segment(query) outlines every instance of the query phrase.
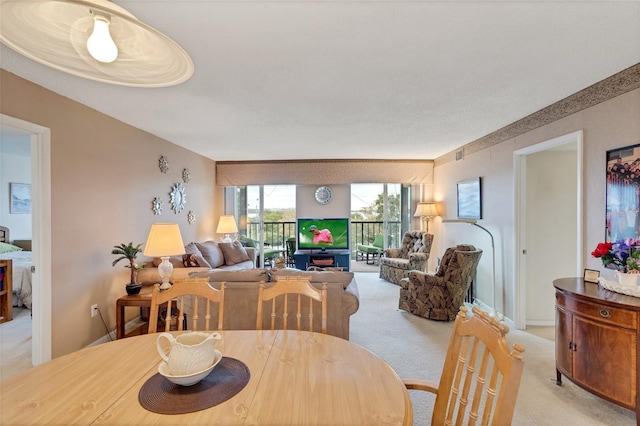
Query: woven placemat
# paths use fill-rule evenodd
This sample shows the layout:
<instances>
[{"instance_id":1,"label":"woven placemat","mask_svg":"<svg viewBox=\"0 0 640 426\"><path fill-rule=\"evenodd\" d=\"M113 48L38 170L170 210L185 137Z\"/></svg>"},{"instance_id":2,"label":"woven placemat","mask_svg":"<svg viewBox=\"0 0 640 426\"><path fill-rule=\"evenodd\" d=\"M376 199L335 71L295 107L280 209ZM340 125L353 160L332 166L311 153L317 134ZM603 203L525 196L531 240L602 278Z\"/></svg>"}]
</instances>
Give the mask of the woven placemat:
<instances>
[{"instance_id":1,"label":"woven placemat","mask_svg":"<svg viewBox=\"0 0 640 426\"><path fill-rule=\"evenodd\" d=\"M246 364L236 358L223 357L211 373L200 382L191 386L181 386L173 383L158 373L147 380L140 390L139 395L139 402L147 410L161 414L183 414L202 410L212 407L229 399L241 391L246 385L250 378L250 372Z\"/></svg>"}]
</instances>

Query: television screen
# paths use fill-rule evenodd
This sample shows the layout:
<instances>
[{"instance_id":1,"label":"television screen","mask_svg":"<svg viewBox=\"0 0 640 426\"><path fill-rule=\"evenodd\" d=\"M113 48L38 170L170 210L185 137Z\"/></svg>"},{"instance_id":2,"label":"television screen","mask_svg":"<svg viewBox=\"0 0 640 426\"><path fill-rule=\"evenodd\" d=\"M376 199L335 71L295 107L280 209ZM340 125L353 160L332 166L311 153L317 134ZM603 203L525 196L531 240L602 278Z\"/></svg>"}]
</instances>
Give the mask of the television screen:
<instances>
[{"instance_id":1,"label":"television screen","mask_svg":"<svg viewBox=\"0 0 640 426\"><path fill-rule=\"evenodd\" d=\"M302 250L321 249L328 250L349 249L349 218L300 218L297 220L298 236L298 249Z\"/></svg>"}]
</instances>

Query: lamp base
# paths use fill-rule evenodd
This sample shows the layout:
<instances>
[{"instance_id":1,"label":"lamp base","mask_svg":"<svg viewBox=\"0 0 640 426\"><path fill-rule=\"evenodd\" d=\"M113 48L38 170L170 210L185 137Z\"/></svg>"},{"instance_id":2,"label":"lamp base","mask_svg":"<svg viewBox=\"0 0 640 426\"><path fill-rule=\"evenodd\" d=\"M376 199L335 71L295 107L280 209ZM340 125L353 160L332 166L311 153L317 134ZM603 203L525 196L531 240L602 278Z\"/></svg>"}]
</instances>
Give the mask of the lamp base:
<instances>
[{"instance_id":1,"label":"lamp base","mask_svg":"<svg viewBox=\"0 0 640 426\"><path fill-rule=\"evenodd\" d=\"M173 265L170 263L168 255L164 257L161 257L162 261L160 265L158 265L158 270L159 274L162 279L162 283L160 286L160 290L165 290L171 288L170 278L172 277Z\"/></svg>"}]
</instances>

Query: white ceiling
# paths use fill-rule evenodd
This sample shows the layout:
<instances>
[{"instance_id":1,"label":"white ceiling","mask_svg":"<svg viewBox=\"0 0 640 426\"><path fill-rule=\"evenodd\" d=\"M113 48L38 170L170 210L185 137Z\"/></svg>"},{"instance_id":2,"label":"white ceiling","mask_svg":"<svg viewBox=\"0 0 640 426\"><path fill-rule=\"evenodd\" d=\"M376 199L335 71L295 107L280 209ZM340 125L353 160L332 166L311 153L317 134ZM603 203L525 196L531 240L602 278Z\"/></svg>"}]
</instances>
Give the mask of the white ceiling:
<instances>
[{"instance_id":1,"label":"white ceiling","mask_svg":"<svg viewBox=\"0 0 640 426\"><path fill-rule=\"evenodd\" d=\"M191 55L196 71L189 81L171 88L143 89L109 85L71 76L24 58L3 45L0 51L2 68L109 115L210 158L223 161L248 160L365 158L378 159L433 159L511 123L626 68L640 62L640 1L299 1L132 0L115 2L176 41Z\"/></svg>"}]
</instances>

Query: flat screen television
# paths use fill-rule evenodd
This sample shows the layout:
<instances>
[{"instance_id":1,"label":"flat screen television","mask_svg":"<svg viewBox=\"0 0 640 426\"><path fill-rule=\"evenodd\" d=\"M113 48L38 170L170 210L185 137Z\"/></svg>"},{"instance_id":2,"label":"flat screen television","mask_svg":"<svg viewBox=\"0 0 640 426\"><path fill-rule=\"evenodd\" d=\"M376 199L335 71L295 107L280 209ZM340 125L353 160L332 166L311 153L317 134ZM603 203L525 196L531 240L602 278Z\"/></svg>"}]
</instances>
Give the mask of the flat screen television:
<instances>
[{"instance_id":1,"label":"flat screen television","mask_svg":"<svg viewBox=\"0 0 640 426\"><path fill-rule=\"evenodd\" d=\"M298 234L297 243L298 250L344 250L349 249L349 218L297 218L297 225Z\"/></svg>"}]
</instances>

